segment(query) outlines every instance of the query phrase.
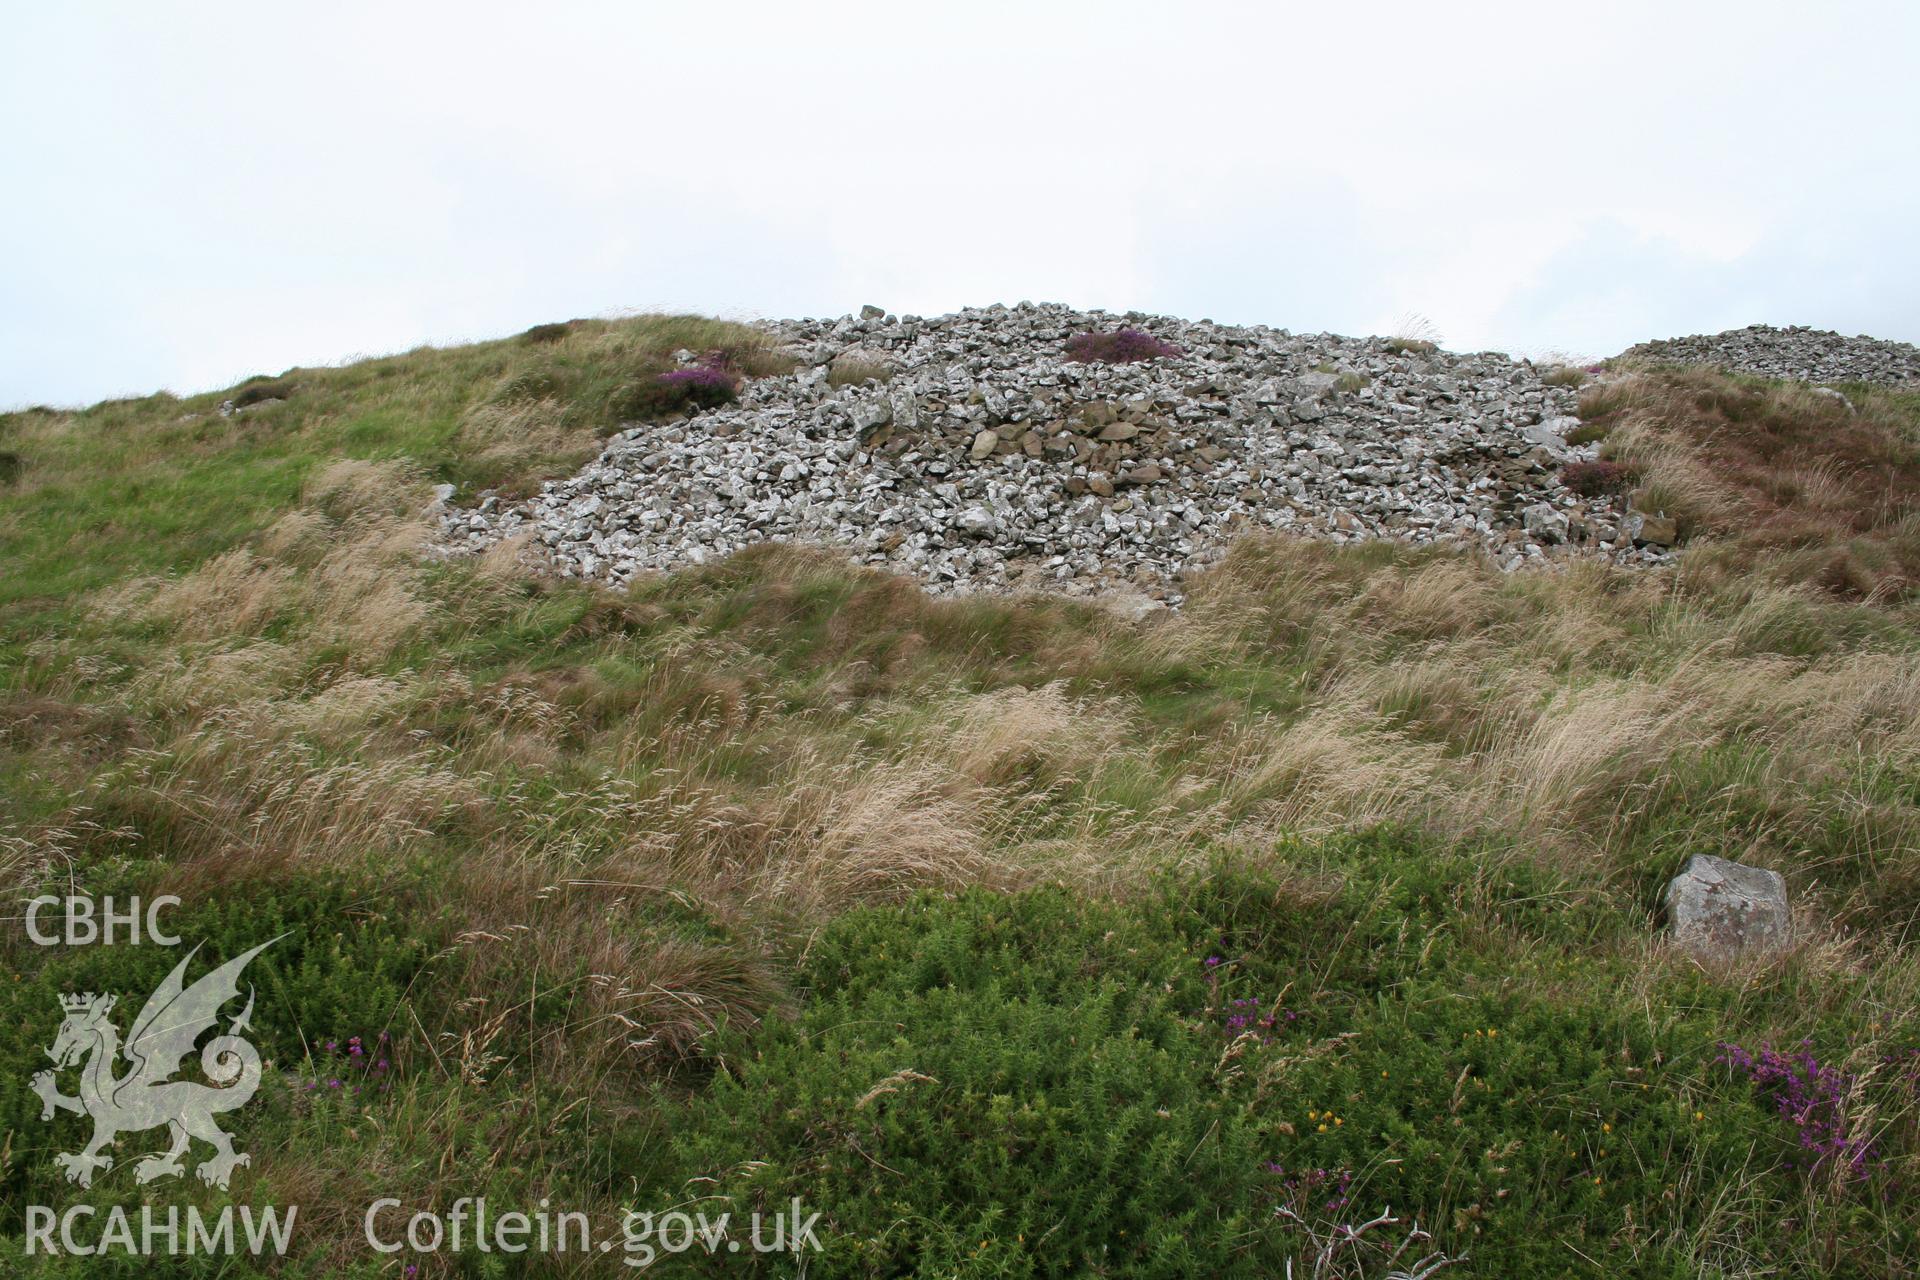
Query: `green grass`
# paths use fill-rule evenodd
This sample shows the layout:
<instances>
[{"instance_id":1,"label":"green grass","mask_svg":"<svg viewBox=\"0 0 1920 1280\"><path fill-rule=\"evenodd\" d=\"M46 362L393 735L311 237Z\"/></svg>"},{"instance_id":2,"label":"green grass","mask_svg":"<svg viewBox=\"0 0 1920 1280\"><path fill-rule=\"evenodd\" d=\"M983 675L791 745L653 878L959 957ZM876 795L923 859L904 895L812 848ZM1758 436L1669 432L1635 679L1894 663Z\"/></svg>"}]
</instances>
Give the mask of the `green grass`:
<instances>
[{"instance_id":1,"label":"green grass","mask_svg":"<svg viewBox=\"0 0 1920 1280\"><path fill-rule=\"evenodd\" d=\"M1467 1275L1887 1276L1915 1249L1920 1101L1895 1057L1919 1046L1920 634L1910 596L1838 592L1765 544L1717 543L1664 573L1505 574L1447 551L1251 540L1190 587L1184 612L1139 627L1090 604L1045 597L945 599L815 553L764 547L613 593L492 563L422 561L415 519L431 481L526 488L598 446L622 390L684 349L742 348L766 372L776 357L711 321L647 318L283 375L287 398L222 418L219 394L0 418L0 447L26 460L0 501L0 858L12 890L182 896L176 926L209 962L288 931L253 971L267 1084L234 1125L253 1162L225 1196L194 1183L151 1192L163 1203L301 1205L297 1251L275 1274L395 1275L360 1239L360 1215L378 1195L421 1209L484 1193L498 1213L548 1200L615 1232L627 1211L804 1204L824 1214L811 1275L1270 1275L1307 1266L1306 1232L1392 1208L1420 1221ZM178 957L158 948L41 949L11 930L0 943L1 1009L21 1031L0 1056L0 1256L17 1259L25 1206L78 1201L50 1161L85 1138L77 1117L42 1124L28 1084L75 988L144 996ZM1695 851L1781 869L1803 916L1802 944L1774 963L1707 973L1660 946L1660 889ZM1716 1059L1721 1044L1801 1041L1860 1082L1847 1122L1878 1145L1865 1180L1797 1169L1791 1122ZM34 1274L246 1275L251 1262L65 1260ZM1699 421L1777 423L1792 395L1728 387ZM424 1275L575 1274L570 1257L520 1265L471 1254L422 1260ZM131 1137L90 1202L137 1205ZM1236 999L1292 1015L1240 1040ZM1646 411L1604 384L1585 393L1596 415ZM371 1083L344 1047L356 1035L389 1064ZM666 1272L753 1269L733 1258L662 1260Z\"/></svg>"},{"instance_id":2,"label":"green grass","mask_svg":"<svg viewBox=\"0 0 1920 1280\"><path fill-rule=\"evenodd\" d=\"M234 392L112 401L73 413L33 411L0 416L0 446L23 457L23 475L4 495L0 552L10 570L0 582L0 606L53 604L129 575L190 569L293 507L312 468L330 457L407 458L427 477L472 490L490 485L522 486L568 469L562 459L490 461L460 439L462 419L479 407L536 386L559 403L557 429L588 445L620 422L620 393L669 368L675 349L757 348L764 340L741 326L690 317L647 317L625 322L583 322L564 341L536 344L510 340L444 349L427 348L336 368L292 369L276 381L292 388L288 398L223 418L217 410Z\"/></svg>"},{"instance_id":3,"label":"green grass","mask_svg":"<svg viewBox=\"0 0 1920 1280\"><path fill-rule=\"evenodd\" d=\"M1276 1275L1304 1239L1271 1217L1280 1202L1319 1222L1362 1221L1384 1205L1418 1205L1438 1237L1494 1274L1586 1274L1599 1254L1636 1276L1710 1273L1732 1222L1712 1209L1758 1196L1794 1201L1807 1185L1790 1167L1789 1129L1715 1058L1719 1035L1758 1016L1782 1018L1839 1052L1867 1027L1819 1014L1847 998L1785 983L1742 999L1678 964L1648 965L1633 941L1641 922L1596 909L1575 885L1386 833L1289 851L1339 878L1323 893L1228 869L1167 882L1139 901L1101 907L1049 889L1012 899L976 893L844 916L815 943L800 974L812 996L800 1018L733 1046L729 1071L671 1113L661 1196L691 1177L738 1214L796 1197L828 1211L824 1274L873 1275L929 1265L945 1275L999 1275L1035 1267L1028 1241L1047 1240L1043 1273ZM1738 1243L1773 1257L1821 1257L1839 1272L1881 1274L1912 1246L1911 1229L1868 1209L1885 1184L1798 1220L1772 1220ZM1641 987L1658 1012L1620 1002L1621 985Z\"/></svg>"}]
</instances>

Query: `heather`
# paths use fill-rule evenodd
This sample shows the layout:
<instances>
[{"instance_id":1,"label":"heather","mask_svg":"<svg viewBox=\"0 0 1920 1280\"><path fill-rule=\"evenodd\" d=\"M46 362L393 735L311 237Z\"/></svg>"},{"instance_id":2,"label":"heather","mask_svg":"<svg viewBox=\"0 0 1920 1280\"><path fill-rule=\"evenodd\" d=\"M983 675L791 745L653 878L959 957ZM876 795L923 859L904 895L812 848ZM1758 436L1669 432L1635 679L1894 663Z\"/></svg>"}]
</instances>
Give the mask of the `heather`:
<instances>
[{"instance_id":1,"label":"heather","mask_svg":"<svg viewBox=\"0 0 1920 1280\"><path fill-rule=\"evenodd\" d=\"M800 1198L825 1215L811 1275L1309 1275L1319 1244L1393 1209L1389 1250L1416 1221L1453 1276L1891 1276L1920 1248L1920 1056L1920 629L1901 575L1909 532L1871 467L1910 465L1911 394L1852 388L1858 418L1802 389L1696 372L1588 386L1603 452L1691 502L1701 539L1657 572L1591 564L1510 574L1467 552L1253 536L1188 584L1184 608L1143 618L1046 594L943 597L817 551L770 545L614 589L531 575L508 548L462 561L430 556L432 486L538 488L623 420L667 433L684 421L623 418L620 397L705 367L746 385L779 356L716 321L652 317L283 375L289 393L221 414L241 389L0 416L0 449L22 460L0 503L0 860L15 900L45 889L183 897L177 930L218 958L285 932L253 974L266 1082L235 1128L253 1158L232 1199L302 1206L301 1252L279 1275L398 1275L359 1240L368 1202L577 1205L603 1221L704 1196L745 1209ZM0 1011L18 1031L0 1055L0 1246L17 1255L22 1206L71 1197L51 1163L81 1122L42 1123L29 1084L68 990L150 991L178 957L160 948L33 948L14 929L0 948ZM1660 889L1695 851L1778 868L1801 915L1797 945L1783 956L1705 969L1661 945ZM133 1138L92 1202L138 1205ZM426 1262L420 1274L517 1274L472 1254ZM1379 1251L1341 1254L1342 1274L1385 1274ZM214 1274L164 1257L141 1275ZM195 1181L169 1202L223 1203Z\"/></svg>"},{"instance_id":2,"label":"heather","mask_svg":"<svg viewBox=\"0 0 1920 1280\"><path fill-rule=\"evenodd\" d=\"M1183 353L1178 346L1139 329L1124 328L1111 332L1078 334L1068 340L1065 350L1069 359L1083 362L1132 363L1155 359L1176 357Z\"/></svg>"},{"instance_id":3,"label":"heather","mask_svg":"<svg viewBox=\"0 0 1920 1280\"><path fill-rule=\"evenodd\" d=\"M1637 477L1634 469L1624 464L1600 460L1571 463L1561 469L1560 478L1567 487L1582 496L1595 497L1605 494L1621 492L1630 486Z\"/></svg>"}]
</instances>

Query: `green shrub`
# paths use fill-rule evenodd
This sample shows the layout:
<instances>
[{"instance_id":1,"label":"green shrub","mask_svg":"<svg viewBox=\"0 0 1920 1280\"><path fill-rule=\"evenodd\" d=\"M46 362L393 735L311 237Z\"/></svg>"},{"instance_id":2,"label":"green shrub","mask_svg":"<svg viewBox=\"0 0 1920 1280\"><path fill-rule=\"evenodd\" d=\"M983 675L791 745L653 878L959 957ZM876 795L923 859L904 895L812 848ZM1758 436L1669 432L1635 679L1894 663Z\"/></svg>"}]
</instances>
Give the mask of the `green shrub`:
<instances>
[{"instance_id":1,"label":"green shrub","mask_svg":"<svg viewBox=\"0 0 1920 1280\"><path fill-rule=\"evenodd\" d=\"M230 399L235 408L244 408L271 400L288 400L295 394L296 386L285 378L277 379L254 379L243 385Z\"/></svg>"},{"instance_id":2,"label":"green shrub","mask_svg":"<svg viewBox=\"0 0 1920 1280\"><path fill-rule=\"evenodd\" d=\"M1205 998L1203 984L1173 937L1124 912L1084 905L1063 891L1045 890L1012 899L975 891L949 901L928 898L896 911L856 912L829 927L812 949L800 975L813 995L802 1016L724 1054L732 1065L681 1118L668 1118L677 1173L719 1180L704 1192L724 1197L741 1213L784 1205L794 1195L827 1215L815 1274L1030 1274L1024 1259L1039 1258L1038 1274L1186 1275L1234 1273L1257 1259L1272 1265L1279 1237L1258 1197L1264 1175L1260 1135L1238 1122L1212 1075L1221 1044L1200 1032L1184 1010Z\"/></svg>"},{"instance_id":3,"label":"green shrub","mask_svg":"<svg viewBox=\"0 0 1920 1280\"><path fill-rule=\"evenodd\" d=\"M0 1231L19 1230L18 1207L24 1203L61 1204L68 1192L51 1157L85 1142L89 1121L65 1113L43 1123L40 1099L29 1086L62 1022L61 995L89 990L119 996L114 1017L123 1034L147 997L197 943L185 979L190 983L228 958L284 934L248 966L241 982L255 991L251 1039L266 1062L288 1064L304 1060L309 1046L391 1026L404 994L441 940L368 907L373 898L365 887L301 877L180 907L165 917L166 926L183 940L180 947L128 944L38 948L17 944L7 957L10 981L0 984L0 1020L15 1031L0 1047L0 1130L12 1134L11 1161L0 1175ZM97 1196L133 1186L129 1160L124 1159L92 1189ZM188 1059L176 1079L200 1079L197 1059ZM242 1007L236 1001L221 1012L222 1028ZM131 1142L159 1144L161 1135L133 1135ZM244 1131L253 1111L235 1114L236 1128ZM122 890L100 888L120 900Z\"/></svg>"},{"instance_id":4,"label":"green shrub","mask_svg":"<svg viewBox=\"0 0 1920 1280\"><path fill-rule=\"evenodd\" d=\"M1783 990L1770 1014L1683 966L1657 971L1651 1003L1619 997L1637 963L1618 945L1650 922L1552 873L1384 831L1281 851L1302 873L1284 880L1224 868L1129 904L1096 904L1050 888L1008 898L977 892L846 914L815 938L797 976L809 997L795 1018L730 1038L715 1054L727 1065L702 1096L665 1106L666 1147L640 1186L643 1209L711 1194L713 1211L770 1212L795 1198L823 1215L812 1275L1272 1275L1306 1259L1306 1234L1274 1215L1283 1202L1330 1232L1393 1206L1434 1232L1434 1247L1475 1257L1466 1275L1695 1275L1698 1223L1731 1212L1749 1245L1779 1258L1840 1258L1832 1274L1863 1274L1914 1227L1909 1214L1814 1199L1788 1164L1792 1133L1714 1060L1724 1028L1737 1019L1791 1016L1797 997ZM1612 1273L1593 1262L1632 1240Z\"/></svg>"},{"instance_id":5,"label":"green shrub","mask_svg":"<svg viewBox=\"0 0 1920 1280\"><path fill-rule=\"evenodd\" d=\"M1606 423L1591 422L1584 423L1567 434L1566 439L1570 445L1580 446L1595 443L1606 438L1612 428Z\"/></svg>"},{"instance_id":6,"label":"green shrub","mask_svg":"<svg viewBox=\"0 0 1920 1280\"><path fill-rule=\"evenodd\" d=\"M534 325L523 332L520 337L523 342L535 345L557 342L567 336L573 326L567 322L551 322Z\"/></svg>"}]
</instances>

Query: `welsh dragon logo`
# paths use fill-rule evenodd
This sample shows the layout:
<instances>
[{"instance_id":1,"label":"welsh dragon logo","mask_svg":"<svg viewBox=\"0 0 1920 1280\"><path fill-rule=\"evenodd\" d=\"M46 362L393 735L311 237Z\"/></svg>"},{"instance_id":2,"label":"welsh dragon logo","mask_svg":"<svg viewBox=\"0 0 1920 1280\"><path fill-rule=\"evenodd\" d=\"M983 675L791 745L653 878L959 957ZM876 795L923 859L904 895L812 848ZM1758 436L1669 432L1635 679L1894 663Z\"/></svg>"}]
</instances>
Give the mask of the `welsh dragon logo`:
<instances>
[{"instance_id":1,"label":"welsh dragon logo","mask_svg":"<svg viewBox=\"0 0 1920 1280\"><path fill-rule=\"evenodd\" d=\"M31 1086L43 1101L42 1120L51 1120L58 1109L92 1117L95 1132L83 1150L54 1157L69 1181L88 1188L96 1170L112 1169L114 1161L104 1150L118 1135L167 1125L172 1148L139 1160L135 1179L142 1184L183 1174L182 1160L195 1137L215 1147L214 1156L196 1167L198 1176L211 1186L226 1189L234 1168L251 1163L248 1155L234 1151L232 1139L215 1124L214 1116L241 1107L253 1097L261 1076L260 1054L240 1033L248 1029L254 999L250 986L245 1008L232 1020L228 1034L214 1037L200 1053L201 1069L214 1084L170 1080L203 1033L216 1026L222 1006L239 995L239 976L251 959L280 939L275 938L234 958L185 987L183 979L196 945L152 994L133 1023L124 1047L110 1016L117 997L90 993L61 997L66 1016L48 1053L56 1069L37 1072ZM77 1098L59 1092L55 1072L81 1063ZM113 1074L117 1057L132 1065L122 1076Z\"/></svg>"}]
</instances>

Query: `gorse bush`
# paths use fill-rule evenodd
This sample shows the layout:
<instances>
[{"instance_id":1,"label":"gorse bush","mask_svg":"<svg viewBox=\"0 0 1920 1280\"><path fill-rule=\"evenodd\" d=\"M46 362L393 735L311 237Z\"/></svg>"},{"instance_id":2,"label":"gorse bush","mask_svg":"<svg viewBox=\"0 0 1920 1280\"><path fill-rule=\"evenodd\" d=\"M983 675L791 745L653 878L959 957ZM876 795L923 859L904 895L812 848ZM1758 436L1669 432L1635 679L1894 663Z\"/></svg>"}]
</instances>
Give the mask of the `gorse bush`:
<instances>
[{"instance_id":1,"label":"gorse bush","mask_svg":"<svg viewBox=\"0 0 1920 1280\"><path fill-rule=\"evenodd\" d=\"M1703 535L1671 570L1510 573L1444 550L1250 536L1186 584L1186 604L1143 625L1052 595L941 597L821 552L770 544L617 591L527 575L508 554L451 562L421 556L429 484L524 492L588 459L688 357L746 379L789 361L757 329L654 315L290 374L299 394L259 416L219 413L231 391L0 415L0 445L26 458L0 525L0 870L16 903L40 889L187 897L173 924L212 961L292 929L249 973L270 1081L236 1118L238 1201L302 1206L291 1275L395 1275L360 1236L367 1203L581 1206L603 1223L708 1196L770 1211L792 1194L826 1214L824 1275L1311 1274L1317 1247L1390 1205L1472 1276L1899 1276L1920 1247L1920 972L1910 942L1920 918L1920 630L1901 567L1914 536L1905 458L1920 397L1849 388L1859 420L1827 396L1703 375L1582 387L1610 455L1691 502ZM135 1003L179 958L160 949L0 946L0 1011L21 1029L0 1058L0 1236L28 1203L76 1203L49 1158L84 1136L76 1116L42 1124L28 1084L69 988L111 989ZM1660 889L1693 851L1779 868L1806 929L1789 955L1711 976L1658 944ZM418 1260L422 1274L570 1274L566 1263L470 1254ZM129 1135L88 1201L138 1205L130 1165L162 1138ZM1801 1044L1815 1065L1733 1071L1719 1047ZM253 1275L251 1262L148 1258L120 1273ZM1801 1141L1871 1141L1863 1178ZM755 1258L657 1262L726 1275ZM167 1203L222 1201L192 1178ZM115 1274L115 1261L87 1257L65 1274Z\"/></svg>"},{"instance_id":2,"label":"gorse bush","mask_svg":"<svg viewBox=\"0 0 1920 1280\"><path fill-rule=\"evenodd\" d=\"M981 893L846 918L822 935L799 975L813 993L800 1018L721 1051L730 1068L678 1117L669 1117L675 1168L743 1211L782 1204L793 1194L828 1214L815 1275L886 1275L908 1270L945 1275L1219 1275L1278 1255L1260 1193L1266 1181L1260 1135L1232 1121L1231 1106L1212 1080L1221 1045L1192 1026L1183 1011L1202 999L1202 985L1169 936L1126 913L1084 906L1062 891L1048 890L1012 899Z\"/></svg>"},{"instance_id":3,"label":"gorse bush","mask_svg":"<svg viewBox=\"0 0 1920 1280\"><path fill-rule=\"evenodd\" d=\"M1178 346L1136 328L1125 328L1109 333L1083 333L1070 338L1065 346L1068 359L1084 362L1129 363L1180 356L1184 353Z\"/></svg>"},{"instance_id":4,"label":"gorse bush","mask_svg":"<svg viewBox=\"0 0 1920 1280\"><path fill-rule=\"evenodd\" d=\"M1586 1274L1579 1260L1624 1230L1638 1233L1636 1275L1692 1274L1698 1212L1728 1196L1798 1195L1788 1163L1754 1160L1770 1118L1717 1064L1714 1008L1725 999L1680 968L1655 975L1657 1019L1616 999L1628 969L1590 949L1620 926L1579 903L1554 876L1516 867L1491 875L1468 858L1387 832L1307 851L1328 870L1298 884L1228 870L1171 881L1133 905L1101 905L1049 888L1010 898L976 892L843 916L817 938L797 975L810 997L796 1018L728 1039L718 1053L726 1065L705 1094L670 1113L655 1199L668 1203L695 1190L742 1214L800 1199L825 1217L814 1275L876 1276L923 1268L945 1275L1268 1275L1388 1205L1416 1210L1445 1252L1470 1252L1498 1275ZM1823 1201L1812 1217L1746 1224L1748 1246L1782 1253L1813 1245L1846 1208ZM1501 945L1471 941L1487 899L1503 906ZM1895 1237L1866 1233L1856 1262L1866 1273Z\"/></svg>"},{"instance_id":5,"label":"gorse bush","mask_svg":"<svg viewBox=\"0 0 1920 1280\"><path fill-rule=\"evenodd\" d=\"M166 925L183 940L179 948L125 945L60 948L30 973L0 985L0 1016L14 1032L0 1050L0 1127L12 1134L12 1158L0 1178L0 1232L19 1231L19 1205L52 1202L62 1184L51 1156L83 1145L91 1126L86 1117L60 1113L51 1121L40 1120L41 1101L29 1086L64 1017L60 996L81 991L116 995L115 1022L123 1034L148 996L196 945L184 979L189 984L229 958L278 937L242 974L241 997L220 1011L223 1032L252 990L254 1006L250 1038L266 1061L286 1069L347 1026L396 1033L402 999L443 939L418 919L403 924L371 908L373 886L291 876L275 886L184 903L165 917ZM132 1162L124 1157L94 1184L99 1193L133 1194ZM5 956L9 969L29 958L16 938ZM174 1078L200 1080L198 1058L189 1058ZM164 1133L130 1135L129 1142L158 1148ZM126 890L102 884L95 892L126 898ZM244 1132L248 1113L236 1113L235 1124ZM59 929L58 917L49 917L46 927Z\"/></svg>"}]
</instances>

